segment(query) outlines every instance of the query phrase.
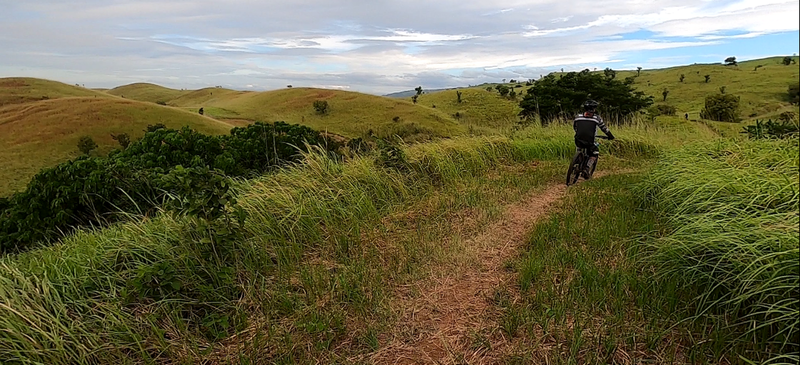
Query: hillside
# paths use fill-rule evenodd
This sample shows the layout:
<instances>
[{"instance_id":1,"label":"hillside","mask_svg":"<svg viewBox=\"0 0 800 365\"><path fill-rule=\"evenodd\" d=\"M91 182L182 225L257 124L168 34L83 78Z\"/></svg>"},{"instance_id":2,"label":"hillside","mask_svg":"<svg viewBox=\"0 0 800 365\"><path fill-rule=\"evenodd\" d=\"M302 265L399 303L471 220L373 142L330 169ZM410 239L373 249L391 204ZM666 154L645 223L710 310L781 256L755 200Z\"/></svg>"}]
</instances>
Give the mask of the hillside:
<instances>
[{"instance_id":1,"label":"hillside","mask_svg":"<svg viewBox=\"0 0 800 365\"><path fill-rule=\"evenodd\" d=\"M296 123L354 138L372 133L381 136L399 135L410 140L426 139L430 137L448 137L462 133L465 129L444 112L414 104L409 101L393 99L353 92L308 88L293 88L262 92L242 92L223 89L204 89L183 96L167 103L195 111L203 107L206 115L222 119L274 121L284 121L288 123ZM312 106L315 100L323 100L329 102L329 112L324 115L318 114ZM398 121L394 121L394 117L399 117Z\"/></svg>"},{"instance_id":2,"label":"hillside","mask_svg":"<svg viewBox=\"0 0 800 365\"><path fill-rule=\"evenodd\" d=\"M500 131L505 131L516 123L518 119L519 107L519 98L515 100L501 97L496 90L488 91L484 88L464 88L464 89L440 91L427 94L423 94L418 97L418 105L433 108L442 112L473 129L479 130L485 133L496 133ZM458 102L457 92L462 92L461 103ZM516 92L521 92L524 88L516 88Z\"/></svg>"},{"instance_id":3,"label":"hillside","mask_svg":"<svg viewBox=\"0 0 800 365\"><path fill-rule=\"evenodd\" d=\"M226 123L177 109L136 101L112 97L66 97L62 98L0 106L0 160L4 161L0 173L0 196L4 196L23 187L31 177L41 169L78 156L77 141L83 135L90 135L100 147L93 153L104 154L119 145L111 138L111 134L128 133L132 139L140 138L148 124L162 123L172 128L180 128L186 125L205 133L214 134L225 134L233 127Z\"/></svg>"},{"instance_id":4,"label":"hillside","mask_svg":"<svg viewBox=\"0 0 800 365\"><path fill-rule=\"evenodd\" d=\"M675 106L680 114L689 113L691 119L699 119L699 113L702 109L707 95L720 93L720 87L725 87L725 93L740 96L741 115L744 120L759 118L774 118L783 111L795 109L788 103L787 94L788 84L800 80L800 70L797 63L788 66L781 64L782 56L741 62L736 66L726 66L722 64L700 64L653 70L642 70L640 76L635 78L635 86L649 95L653 95L657 103L664 103ZM636 75L636 71L619 71L616 77L621 78ZM670 90L665 103L662 93L664 89ZM710 75L709 83L705 83L705 75ZM683 82L679 81L682 73L685 77ZM757 65L763 66L755 71Z\"/></svg>"},{"instance_id":5,"label":"hillside","mask_svg":"<svg viewBox=\"0 0 800 365\"><path fill-rule=\"evenodd\" d=\"M178 90L172 89L149 83L136 83L117 87L106 91L109 94L135 100L157 103L166 103L167 101L175 99L183 95L190 93L190 91Z\"/></svg>"},{"instance_id":6,"label":"hillside","mask_svg":"<svg viewBox=\"0 0 800 365\"><path fill-rule=\"evenodd\" d=\"M61 98L68 97L93 97L109 98L110 96L102 92L77 86L70 85L55 81L32 78L0 78L0 107L11 104L17 104L35 101Z\"/></svg>"}]
</instances>

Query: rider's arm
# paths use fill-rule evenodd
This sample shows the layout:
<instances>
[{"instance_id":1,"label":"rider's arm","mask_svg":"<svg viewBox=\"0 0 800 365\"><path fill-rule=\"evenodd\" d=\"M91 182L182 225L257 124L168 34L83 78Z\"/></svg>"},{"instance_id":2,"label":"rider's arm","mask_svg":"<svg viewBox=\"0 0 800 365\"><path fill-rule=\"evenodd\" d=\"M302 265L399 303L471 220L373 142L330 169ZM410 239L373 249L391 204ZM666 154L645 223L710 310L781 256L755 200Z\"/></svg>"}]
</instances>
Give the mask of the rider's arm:
<instances>
[{"instance_id":1,"label":"rider's arm","mask_svg":"<svg viewBox=\"0 0 800 365\"><path fill-rule=\"evenodd\" d=\"M596 121L597 119L597 122L598 126L605 135L608 136L609 140L613 140L615 138L608 128L607 127L601 117L598 115Z\"/></svg>"}]
</instances>

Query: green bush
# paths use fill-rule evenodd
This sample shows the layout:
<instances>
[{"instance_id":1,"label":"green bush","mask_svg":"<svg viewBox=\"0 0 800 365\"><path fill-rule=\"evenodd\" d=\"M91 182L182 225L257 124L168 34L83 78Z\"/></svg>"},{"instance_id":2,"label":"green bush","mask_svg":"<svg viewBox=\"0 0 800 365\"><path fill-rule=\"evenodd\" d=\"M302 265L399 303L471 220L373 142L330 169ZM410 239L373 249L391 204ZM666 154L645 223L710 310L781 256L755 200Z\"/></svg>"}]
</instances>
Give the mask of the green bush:
<instances>
[{"instance_id":1,"label":"green bush","mask_svg":"<svg viewBox=\"0 0 800 365\"><path fill-rule=\"evenodd\" d=\"M778 122L773 122L771 119L766 122L760 120L756 120L756 124L744 127L742 133L746 133L750 139L782 138L797 136L800 131L800 128L793 118L786 116L789 118L783 118Z\"/></svg>"},{"instance_id":2,"label":"green bush","mask_svg":"<svg viewBox=\"0 0 800 365\"><path fill-rule=\"evenodd\" d=\"M97 148L98 146L93 139L89 136L83 136L79 138L78 145L77 144L79 151L86 155L89 155L91 151Z\"/></svg>"},{"instance_id":3,"label":"green bush","mask_svg":"<svg viewBox=\"0 0 800 365\"><path fill-rule=\"evenodd\" d=\"M700 117L704 119L708 119L717 121L732 122L737 122L739 119L739 107L740 97L729 94L718 94L714 95L710 95L705 98L705 106L703 110L701 110Z\"/></svg>"},{"instance_id":4,"label":"green bush","mask_svg":"<svg viewBox=\"0 0 800 365\"><path fill-rule=\"evenodd\" d=\"M273 124L257 122L246 127L232 129L229 136L206 136L187 127L180 130L155 128L123 151L114 151L106 158L85 156L41 171L32 179L25 190L10 197L0 212L0 252L19 251L27 249L37 242L53 242L79 227L102 226L125 219L131 214L153 215L166 198L182 194L166 179L178 165L188 168L207 168L226 175L244 177L254 176L300 160L302 151L307 151L310 146L318 146L334 152L339 146L308 127L277 122Z\"/></svg>"},{"instance_id":5,"label":"green bush","mask_svg":"<svg viewBox=\"0 0 800 365\"><path fill-rule=\"evenodd\" d=\"M325 100L317 100L313 102L313 106L315 110L318 114L325 114L328 112L329 108L329 103Z\"/></svg>"}]
</instances>

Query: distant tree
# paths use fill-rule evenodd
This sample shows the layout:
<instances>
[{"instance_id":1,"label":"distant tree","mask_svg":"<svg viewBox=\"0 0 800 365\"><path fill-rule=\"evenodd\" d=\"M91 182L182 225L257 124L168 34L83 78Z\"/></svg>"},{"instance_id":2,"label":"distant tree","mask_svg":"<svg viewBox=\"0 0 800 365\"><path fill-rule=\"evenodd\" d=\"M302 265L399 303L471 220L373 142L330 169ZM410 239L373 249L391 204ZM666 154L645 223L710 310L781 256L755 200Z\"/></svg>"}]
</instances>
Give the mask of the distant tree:
<instances>
[{"instance_id":1,"label":"distant tree","mask_svg":"<svg viewBox=\"0 0 800 365\"><path fill-rule=\"evenodd\" d=\"M662 92L663 100L661 101L666 101L667 97L669 93L669 91L666 87L665 90L664 88Z\"/></svg>"},{"instance_id":2,"label":"distant tree","mask_svg":"<svg viewBox=\"0 0 800 365\"><path fill-rule=\"evenodd\" d=\"M706 96L704 109L700 112L700 117L704 119L709 119L718 121L735 122L739 120L739 106L740 98L730 94L717 94Z\"/></svg>"},{"instance_id":3,"label":"distant tree","mask_svg":"<svg viewBox=\"0 0 800 365\"><path fill-rule=\"evenodd\" d=\"M517 81L516 79L513 79L509 80L509 83L513 83L512 84L517 82Z\"/></svg>"},{"instance_id":4,"label":"distant tree","mask_svg":"<svg viewBox=\"0 0 800 365\"><path fill-rule=\"evenodd\" d=\"M681 74L679 78L680 82L683 83L685 78L685 75L683 74Z\"/></svg>"},{"instance_id":5,"label":"distant tree","mask_svg":"<svg viewBox=\"0 0 800 365\"><path fill-rule=\"evenodd\" d=\"M492 91L492 87L491 86L487 86L486 89L486 90L490 92Z\"/></svg>"},{"instance_id":6,"label":"distant tree","mask_svg":"<svg viewBox=\"0 0 800 365\"><path fill-rule=\"evenodd\" d=\"M502 85L497 85L496 88L500 95L504 97L508 94L511 89L510 88L506 86L501 84Z\"/></svg>"},{"instance_id":7,"label":"distant tree","mask_svg":"<svg viewBox=\"0 0 800 365\"><path fill-rule=\"evenodd\" d=\"M604 71L604 75L608 78L613 80L616 76L616 71L610 68L606 68Z\"/></svg>"},{"instance_id":8,"label":"distant tree","mask_svg":"<svg viewBox=\"0 0 800 365\"><path fill-rule=\"evenodd\" d=\"M411 98L413 103L416 104L417 102L418 96L420 95L416 94L418 95L413 95Z\"/></svg>"},{"instance_id":9,"label":"distant tree","mask_svg":"<svg viewBox=\"0 0 800 365\"><path fill-rule=\"evenodd\" d=\"M144 131L146 132L144 133L153 132L160 129L167 129L166 125L162 123L158 123L153 125L148 125Z\"/></svg>"},{"instance_id":10,"label":"distant tree","mask_svg":"<svg viewBox=\"0 0 800 365\"><path fill-rule=\"evenodd\" d=\"M395 116L391 119L394 120L392 121L396 123L400 121L400 117L399 116Z\"/></svg>"},{"instance_id":11,"label":"distant tree","mask_svg":"<svg viewBox=\"0 0 800 365\"><path fill-rule=\"evenodd\" d=\"M788 93L789 99L791 103L796 104L800 103L800 82L796 82L788 87Z\"/></svg>"},{"instance_id":12,"label":"distant tree","mask_svg":"<svg viewBox=\"0 0 800 365\"><path fill-rule=\"evenodd\" d=\"M89 136L82 136L79 140L77 145L79 150L85 155L89 155L91 151L97 148L98 146L93 139Z\"/></svg>"},{"instance_id":13,"label":"distant tree","mask_svg":"<svg viewBox=\"0 0 800 365\"><path fill-rule=\"evenodd\" d=\"M719 90L721 94L725 94L726 88L726 86L721 86L720 85Z\"/></svg>"},{"instance_id":14,"label":"distant tree","mask_svg":"<svg viewBox=\"0 0 800 365\"><path fill-rule=\"evenodd\" d=\"M793 63L793 58L789 56L785 56L782 61L783 64L785 65L789 65Z\"/></svg>"},{"instance_id":15,"label":"distant tree","mask_svg":"<svg viewBox=\"0 0 800 365\"><path fill-rule=\"evenodd\" d=\"M292 85L290 84L286 86L288 87L286 88L292 88Z\"/></svg>"},{"instance_id":16,"label":"distant tree","mask_svg":"<svg viewBox=\"0 0 800 365\"><path fill-rule=\"evenodd\" d=\"M620 118L628 116L653 104L653 96L646 96L644 92L635 90L632 79L620 80L606 78L604 75L586 69L579 72L571 72L561 75L550 74L536 81L523 98L519 105L521 109L519 116L529 121L538 114L540 122L547 124L559 118L569 118L582 110L581 106L589 96L600 103L601 107L600 113L607 118Z\"/></svg>"},{"instance_id":17,"label":"distant tree","mask_svg":"<svg viewBox=\"0 0 800 365\"><path fill-rule=\"evenodd\" d=\"M705 83L707 83L711 80L710 79L711 76L707 74L708 75L704 75L705 81Z\"/></svg>"},{"instance_id":18,"label":"distant tree","mask_svg":"<svg viewBox=\"0 0 800 365\"><path fill-rule=\"evenodd\" d=\"M764 66L760 64L754 67L754 71L757 71L758 69L763 67Z\"/></svg>"},{"instance_id":19,"label":"distant tree","mask_svg":"<svg viewBox=\"0 0 800 365\"><path fill-rule=\"evenodd\" d=\"M642 69L642 67L637 67L637 77L639 76Z\"/></svg>"},{"instance_id":20,"label":"distant tree","mask_svg":"<svg viewBox=\"0 0 800 365\"><path fill-rule=\"evenodd\" d=\"M313 102L313 107L318 114L323 114L323 115L327 113L329 109L329 103L325 100L317 100Z\"/></svg>"},{"instance_id":21,"label":"distant tree","mask_svg":"<svg viewBox=\"0 0 800 365\"><path fill-rule=\"evenodd\" d=\"M422 94L423 90L424 89L420 86L419 86L414 89L416 91L416 95L418 95Z\"/></svg>"},{"instance_id":22,"label":"distant tree","mask_svg":"<svg viewBox=\"0 0 800 365\"><path fill-rule=\"evenodd\" d=\"M505 83L506 81L505 77L504 79L503 77L502 82Z\"/></svg>"},{"instance_id":23,"label":"distant tree","mask_svg":"<svg viewBox=\"0 0 800 365\"><path fill-rule=\"evenodd\" d=\"M112 134L111 135L112 139L116 140L120 145L123 148L121 149L125 149L129 146L130 142L130 138L128 134L126 133L121 133L116 135Z\"/></svg>"},{"instance_id":24,"label":"distant tree","mask_svg":"<svg viewBox=\"0 0 800 365\"><path fill-rule=\"evenodd\" d=\"M202 106L198 111L198 112L200 115L204 115L204 109Z\"/></svg>"},{"instance_id":25,"label":"distant tree","mask_svg":"<svg viewBox=\"0 0 800 365\"><path fill-rule=\"evenodd\" d=\"M462 92L460 91L456 91L457 97L457 103L461 103L462 101Z\"/></svg>"},{"instance_id":26,"label":"distant tree","mask_svg":"<svg viewBox=\"0 0 800 365\"><path fill-rule=\"evenodd\" d=\"M736 60L736 57L729 57L724 60L726 66L735 66L738 64Z\"/></svg>"}]
</instances>

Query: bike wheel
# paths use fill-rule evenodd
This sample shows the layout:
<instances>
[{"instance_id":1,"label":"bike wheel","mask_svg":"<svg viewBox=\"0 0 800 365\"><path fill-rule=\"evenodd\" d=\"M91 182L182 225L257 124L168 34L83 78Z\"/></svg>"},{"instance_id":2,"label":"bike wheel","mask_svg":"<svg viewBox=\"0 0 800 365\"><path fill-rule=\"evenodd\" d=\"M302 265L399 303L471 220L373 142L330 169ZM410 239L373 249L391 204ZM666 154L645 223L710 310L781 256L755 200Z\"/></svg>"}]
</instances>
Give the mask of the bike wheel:
<instances>
[{"instance_id":1,"label":"bike wheel","mask_svg":"<svg viewBox=\"0 0 800 365\"><path fill-rule=\"evenodd\" d=\"M566 186L577 183L581 173L581 167L583 164L582 154L580 152L576 152L576 153L571 161L567 174L566 179Z\"/></svg>"}]
</instances>

